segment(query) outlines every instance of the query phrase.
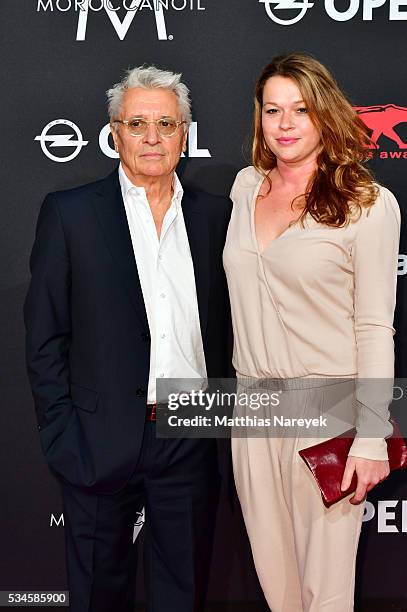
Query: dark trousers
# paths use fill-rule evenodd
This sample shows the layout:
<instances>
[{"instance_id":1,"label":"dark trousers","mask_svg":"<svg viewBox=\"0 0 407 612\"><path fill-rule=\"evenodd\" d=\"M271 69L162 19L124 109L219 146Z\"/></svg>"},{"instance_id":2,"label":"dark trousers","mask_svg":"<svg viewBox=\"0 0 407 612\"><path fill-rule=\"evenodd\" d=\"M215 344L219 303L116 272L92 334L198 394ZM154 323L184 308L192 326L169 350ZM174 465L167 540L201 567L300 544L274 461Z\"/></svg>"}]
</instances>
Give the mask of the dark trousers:
<instances>
[{"instance_id":1,"label":"dark trousers","mask_svg":"<svg viewBox=\"0 0 407 612\"><path fill-rule=\"evenodd\" d=\"M91 494L62 482L70 607L71 612L133 612L135 597L136 557L133 530L143 506L145 510L146 573L148 586L148 612L200 612L204 609L219 489L216 446L216 440L161 439L155 438L155 424L147 421L140 457L132 478L120 492L110 495Z\"/></svg>"}]
</instances>

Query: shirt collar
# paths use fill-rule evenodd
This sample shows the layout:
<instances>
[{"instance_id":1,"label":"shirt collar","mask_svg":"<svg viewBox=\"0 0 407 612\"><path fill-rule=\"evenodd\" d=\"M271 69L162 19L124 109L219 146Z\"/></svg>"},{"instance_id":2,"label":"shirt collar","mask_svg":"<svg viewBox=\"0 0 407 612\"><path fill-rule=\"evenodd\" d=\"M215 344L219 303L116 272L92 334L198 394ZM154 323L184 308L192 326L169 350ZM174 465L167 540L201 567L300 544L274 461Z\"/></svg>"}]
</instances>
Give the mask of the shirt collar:
<instances>
[{"instance_id":1,"label":"shirt collar","mask_svg":"<svg viewBox=\"0 0 407 612\"><path fill-rule=\"evenodd\" d=\"M119 175L119 180L123 199L126 200L129 193L131 191L137 195L147 199L145 189L142 187L138 187L132 183L125 173L121 163L120 162L118 171ZM173 187L173 193L172 202L177 202L175 203L180 204L183 194L183 189L180 181L176 173L174 172L172 187Z\"/></svg>"}]
</instances>

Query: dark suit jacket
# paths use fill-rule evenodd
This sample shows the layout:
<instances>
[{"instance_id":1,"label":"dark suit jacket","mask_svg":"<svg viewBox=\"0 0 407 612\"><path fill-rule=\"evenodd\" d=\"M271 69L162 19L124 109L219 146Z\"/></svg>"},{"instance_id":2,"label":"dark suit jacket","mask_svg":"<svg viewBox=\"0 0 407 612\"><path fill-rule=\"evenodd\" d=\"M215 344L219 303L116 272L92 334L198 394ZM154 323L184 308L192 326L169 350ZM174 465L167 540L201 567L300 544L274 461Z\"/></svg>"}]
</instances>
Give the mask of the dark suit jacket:
<instances>
[{"instance_id":1,"label":"dark suit jacket","mask_svg":"<svg viewBox=\"0 0 407 612\"><path fill-rule=\"evenodd\" d=\"M32 277L24 308L27 366L37 413L42 448L49 466L70 483L97 492L115 492L124 485L134 470L142 442L149 371L150 337L146 313L118 178L117 170L104 179L75 189L48 194L40 211L30 263ZM231 208L230 199L185 189L182 206L194 267L201 329L208 377L225 377L231 373L230 314L226 281L222 264L222 254Z\"/></svg>"}]
</instances>

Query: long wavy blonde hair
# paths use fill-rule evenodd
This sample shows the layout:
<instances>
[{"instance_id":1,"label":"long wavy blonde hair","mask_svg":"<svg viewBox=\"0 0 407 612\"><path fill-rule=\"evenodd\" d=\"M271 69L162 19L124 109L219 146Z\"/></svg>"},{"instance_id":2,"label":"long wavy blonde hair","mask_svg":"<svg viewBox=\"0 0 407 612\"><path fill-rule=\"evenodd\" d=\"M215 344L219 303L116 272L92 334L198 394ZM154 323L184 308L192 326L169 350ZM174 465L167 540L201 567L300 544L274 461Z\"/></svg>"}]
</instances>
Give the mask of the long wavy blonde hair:
<instances>
[{"instance_id":1,"label":"long wavy blonde hair","mask_svg":"<svg viewBox=\"0 0 407 612\"><path fill-rule=\"evenodd\" d=\"M277 165L276 158L266 143L262 128L263 90L268 79L276 75L290 78L297 84L307 108L310 117L320 134L321 142L321 150L317 159L317 169L311 178L304 195L305 207L300 218L301 222L308 213L319 222L336 227L344 226L349 222L355 210L360 214L362 207L370 207L376 200L379 191L369 170L363 164L368 158L368 148L370 141L367 128L359 117L327 68L309 54L294 53L276 57L263 70L256 84L255 93L254 135L252 149L253 164L259 172L268 177L269 172Z\"/></svg>"}]
</instances>

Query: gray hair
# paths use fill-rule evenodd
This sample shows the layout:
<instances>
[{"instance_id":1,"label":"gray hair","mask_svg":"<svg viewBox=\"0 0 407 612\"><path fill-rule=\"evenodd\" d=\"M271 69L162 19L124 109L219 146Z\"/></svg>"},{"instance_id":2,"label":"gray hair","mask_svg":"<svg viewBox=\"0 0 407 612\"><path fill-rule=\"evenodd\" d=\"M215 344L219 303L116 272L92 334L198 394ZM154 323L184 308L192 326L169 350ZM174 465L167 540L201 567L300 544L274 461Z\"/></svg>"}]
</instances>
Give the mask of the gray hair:
<instances>
[{"instance_id":1,"label":"gray hair","mask_svg":"<svg viewBox=\"0 0 407 612\"><path fill-rule=\"evenodd\" d=\"M167 89L174 92L177 97L182 117L188 127L192 120L191 111L191 102L188 87L180 81L182 75L159 69L154 66L145 66L144 65L127 70L125 77L106 92L108 100L108 111L111 122L119 116L124 94L127 90L134 88L142 88L147 89L160 88Z\"/></svg>"}]
</instances>

